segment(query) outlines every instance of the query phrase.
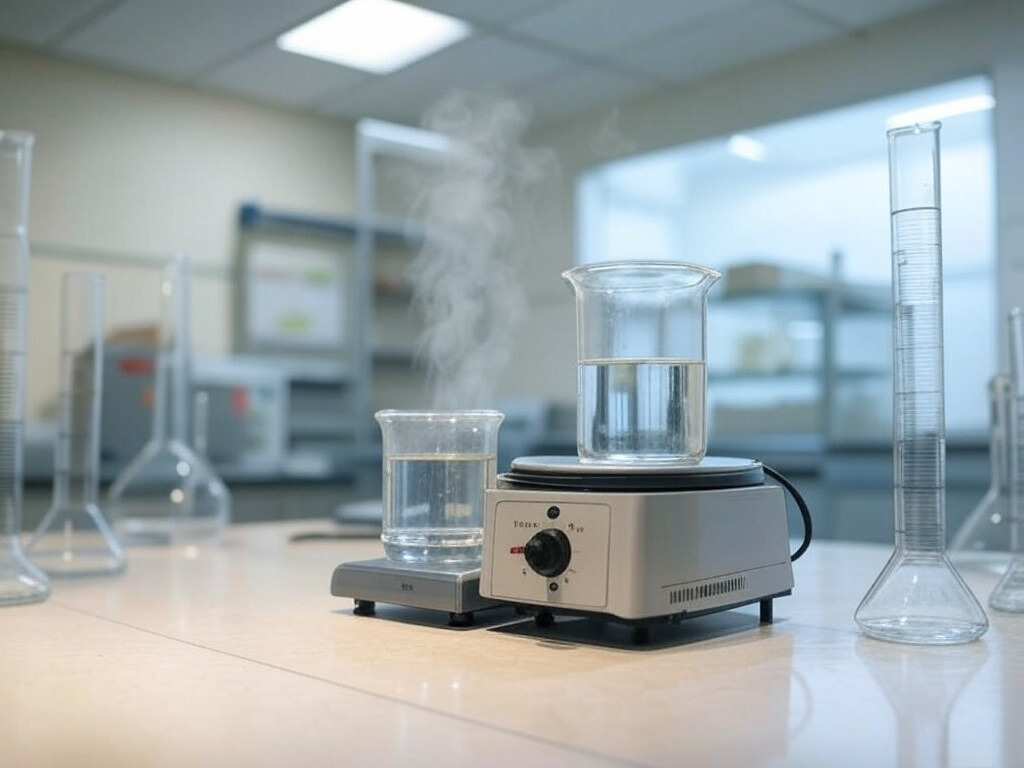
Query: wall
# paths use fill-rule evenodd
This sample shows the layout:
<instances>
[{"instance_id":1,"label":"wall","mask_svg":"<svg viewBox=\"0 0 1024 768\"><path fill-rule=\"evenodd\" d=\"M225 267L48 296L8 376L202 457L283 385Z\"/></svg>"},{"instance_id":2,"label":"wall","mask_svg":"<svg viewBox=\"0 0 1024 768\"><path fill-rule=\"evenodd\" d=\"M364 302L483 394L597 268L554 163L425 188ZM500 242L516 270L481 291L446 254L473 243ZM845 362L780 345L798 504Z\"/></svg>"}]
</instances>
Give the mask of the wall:
<instances>
[{"instance_id":1,"label":"wall","mask_svg":"<svg viewBox=\"0 0 1024 768\"><path fill-rule=\"evenodd\" d=\"M658 150L979 73L992 76L997 106L994 114L997 186L997 232L1000 276L999 318L1010 305L1024 298L1024 154L1018 150L1024 143L1024 4L1016 0L981 0L962 6L930 12L865 31L855 37L667 91L542 130L533 135L534 142L555 149L563 162L559 188L535 226L533 246L524 254L522 272L531 304L525 325L519 330L514 362L503 381L506 392L529 392L570 403L575 396L573 307L571 295L560 283L559 272L572 265L574 255L572 210L575 179L582 171L615 158ZM984 312L997 312L996 308L978 308Z\"/></svg>"},{"instance_id":2,"label":"wall","mask_svg":"<svg viewBox=\"0 0 1024 768\"><path fill-rule=\"evenodd\" d=\"M172 253L185 253L194 263L192 306L194 350L198 353L218 354L230 351L232 307L231 281L237 206L244 200L257 200L266 206L333 216L350 215L354 208L352 126L346 122L253 104L220 94L149 81L96 68L58 61L20 50L0 47L0 123L4 128L27 130L36 134L29 230L33 250L30 271L28 418L52 414L56 389L60 273L69 268L99 271L107 275L107 328L157 322L158 263Z\"/></svg>"}]
</instances>

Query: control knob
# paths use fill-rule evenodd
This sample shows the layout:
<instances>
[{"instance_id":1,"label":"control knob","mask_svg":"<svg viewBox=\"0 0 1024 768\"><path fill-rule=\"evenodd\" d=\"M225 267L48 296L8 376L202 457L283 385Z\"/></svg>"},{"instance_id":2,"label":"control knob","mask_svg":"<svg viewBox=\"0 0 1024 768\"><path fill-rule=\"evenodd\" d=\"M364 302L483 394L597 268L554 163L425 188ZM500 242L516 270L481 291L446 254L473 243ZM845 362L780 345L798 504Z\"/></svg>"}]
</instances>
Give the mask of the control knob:
<instances>
[{"instance_id":1,"label":"control knob","mask_svg":"<svg viewBox=\"0 0 1024 768\"><path fill-rule=\"evenodd\" d=\"M560 530L551 528L542 530L533 536L524 546L524 554L527 564L539 575L549 578L556 577L566 570L570 562L572 550L569 538Z\"/></svg>"}]
</instances>

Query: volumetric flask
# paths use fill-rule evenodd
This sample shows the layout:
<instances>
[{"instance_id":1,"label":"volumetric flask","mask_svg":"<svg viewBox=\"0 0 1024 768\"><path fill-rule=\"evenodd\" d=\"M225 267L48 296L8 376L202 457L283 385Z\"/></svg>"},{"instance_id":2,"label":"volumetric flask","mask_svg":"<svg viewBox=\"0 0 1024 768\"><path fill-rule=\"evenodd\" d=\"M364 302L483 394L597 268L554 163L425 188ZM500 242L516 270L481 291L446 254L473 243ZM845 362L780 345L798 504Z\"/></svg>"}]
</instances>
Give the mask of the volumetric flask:
<instances>
[{"instance_id":1,"label":"volumetric flask","mask_svg":"<svg viewBox=\"0 0 1024 768\"><path fill-rule=\"evenodd\" d=\"M68 272L62 277L59 428L55 451L55 464L52 504L26 548L36 563L52 576L80 576L119 573L125 566L124 554L98 503L100 416L103 374L103 277L95 274Z\"/></svg>"},{"instance_id":2,"label":"volumetric flask","mask_svg":"<svg viewBox=\"0 0 1024 768\"><path fill-rule=\"evenodd\" d=\"M383 437L383 516L381 537L387 557L391 560L436 565L479 567L482 552L484 497L486 489L495 485L498 430L504 415L495 410L415 411L384 410L375 414Z\"/></svg>"},{"instance_id":3,"label":"volumetric flask","mask_svg":"<svg viewBox=\"0 0 1024 768\"><path fill-rule=\"evenodd\" d=\"M953 538L950 547L950 557L958 567L977 567L1002 575L1010 555L1010 433L1009 414L1011 394L1010 378L1002 373L990 378L989 386L990 408L990 487L965 520Z\"/></svg>"},{"instance_id":4,"label":"volumetric flask","mask_svg":"<svg viewBox=\"0 0 1024 768\"><path fill-rule=\"evenodd\" d=\"M1011 398L1009 410L1010 485L1009 522L1009 540L1012 553L1012 558L989 598L989 605L996 610L1015 613L1024 613L1024 523L1024 315L1018 306L1010 311L1009 320Z\"/></svg>"},{"instance_id":5,"label":"volumetric flask","mask_svg":"<svg viewBox=\"0 0 1024 768\"><path fill-rule=\"evenodd\" d=\"M668 262L597 263L568 270L561 275L575 290L577 318L577 450L583 461L700 463L706 451L706 346L705 335L707 292L720 277L720 272L701 266Z\"/></svg>"},{"instance_id":6,"label":"volumetric flask","mask_svg":"<svg viewBox=\"0 0 1024 768\"><path fill-rule=\"evenodd\" d=\"M51 593L48 577L26 558L20 544L22 517L24 414L26 337L28 245L27 229L30 173L33 136L26 133L0 130L0 605L27 603L43 600Z\"/></svg>"},{"instance_id":7,"label":"volumetric flask","mask_svg":"<svg viewBox=\"0 0 1024 768\"><path fill-rule=\"evenodd\" d=\"M110 509L119 538L127 545L163 544L193 544L218 539L230 519L231 499L229 491L209 463L189 446L187 441L188 329L187 264L180 256L166 264L161 283L161 319L156 361L152 437L117 478L110 489Z\"/></svg>"}]
</instances>

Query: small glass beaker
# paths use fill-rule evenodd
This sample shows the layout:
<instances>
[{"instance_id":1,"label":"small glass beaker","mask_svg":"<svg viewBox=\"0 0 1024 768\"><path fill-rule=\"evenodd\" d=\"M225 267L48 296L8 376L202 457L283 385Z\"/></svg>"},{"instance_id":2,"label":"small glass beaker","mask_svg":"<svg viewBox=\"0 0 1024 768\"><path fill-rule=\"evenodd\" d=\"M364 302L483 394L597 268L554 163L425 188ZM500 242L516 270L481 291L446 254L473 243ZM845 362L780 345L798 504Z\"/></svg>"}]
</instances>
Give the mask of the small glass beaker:
<instances>
[{"instance_id":1,"label":"small glass beaker","mask_svg":"<svg viewBox=\"0 0 1024 768\"><path fill-rule=\"evenodd\" d=\"M578 456L585 461L698 463L706 452L706 346L705 335L707 292L722 274L706 267L678 262L615 262L576 267L561 274L575 291L577 315L577 442Z\"/></svg>"},{"instance_id":2,"label":"small glass beaker","mask_svg":"<svg viewBox=\"0 0 1024 768\"><path fill-rule=\"evenodd\" d=\"M491 410L427 411L384 410L375 414L383 436L383 516L381 537L388 559L430 565L479 566L482 552L484 491L495 485L498 428L504 417L502 412Z\"/></svg>"}]
</instances>

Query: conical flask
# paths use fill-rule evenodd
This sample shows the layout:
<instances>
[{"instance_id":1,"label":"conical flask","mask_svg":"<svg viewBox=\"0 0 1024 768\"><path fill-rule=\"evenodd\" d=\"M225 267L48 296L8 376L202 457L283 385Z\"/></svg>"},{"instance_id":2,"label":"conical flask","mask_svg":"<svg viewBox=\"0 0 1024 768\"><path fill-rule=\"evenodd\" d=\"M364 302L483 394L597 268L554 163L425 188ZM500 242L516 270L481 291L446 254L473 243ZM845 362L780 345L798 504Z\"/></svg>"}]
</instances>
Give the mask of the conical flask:
<instances>
[{"instance_id":1,"label":"conical flask","mask_svg":"<svg viewBox=\"0 0 1024 768\"><path fill-rule=\"evenodd\" d=\"M998 374L989 380L990 418L990 486L954 535L950 545L950 557L959 568L980 568L999 574L1003 573L1010 555L1010 419L1009 414L1011 395L1010 377L1004 374Z\"/></svg>"},{"instance_id":2,"label":"conical flask","mask_svg":"<svg viewBox=\"0 0 1024 768\"><path fill-rule=\"evenodd\" d=\"M26 547L35 562L52 576L81 576L117 573L124 569L125 559L122 549L98 504L100 415L103 375L103 305L104 283L101 275L69 272L62 276L60 391L60 427L55 448L55 466L52 505Z\"/></svg>"},{"instance_id":3,"label":"conical flask","mask_svg":"<svg viewBox=\"0 0 1024 768\"><path fill-rule=\"evenodd\" d=\"M166 264L161 281L161 318L156 356L152 436L140 452L127 466L111 486L109 507L119 539L126 545L164 544L189 545L217 540L230 519L231 498L228 489L206 460L190 447L187 440L188 408L188 272L186 259L178 257Z\"/></svg>"},{"instance_id":4,"label":"conical flask","mask_svg":"<svg viewBox=\"0 0 1024 768\"><path fill-rule=\"evenodd\" d=\"M1016 307L1009 314L1009 327L1011 384L1009 444L1010 450L1010 496L1009 513L1010 543L1012 558L989 598L989 604L993 609L1015 613L1024 613L1024 510L1024 406L1024 317L1020 308Z\"/></svg>"},{"instance_id":5,"label":"conical flask","mask_svg":"<svg viewBox=\"0 0 1024 768\"><path fill-rule=\"evenodd\" d=\"M895 548L889 560L855 612L855 621L868 636L893 642L927 644L963 643L980 637L988 629L988 620L981 606L945 553L945 449L942 314L942 284L938 122L891 130L888 134L891 209L894 315L894 486Z\"/></svg>"},{"instance_id":6,"label":"conical flask","mask_svg":"<svg viewBox=\"0 0 1024 768\"><path fill-rule=\"evenodd\" d=\"M0 130L0 605L30 603L45 599L50 593L49 581L46 575L26 558L20 543L22 517L24 414L26 337L28 244L27 229L31 156L34 137L26 133Z\"/></svg>"}]
</instances>

